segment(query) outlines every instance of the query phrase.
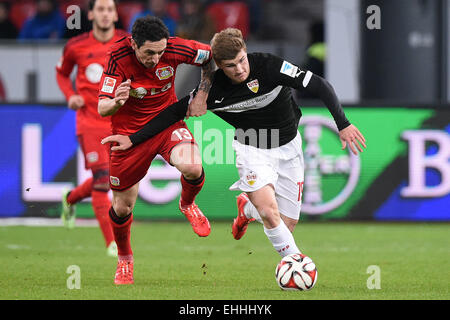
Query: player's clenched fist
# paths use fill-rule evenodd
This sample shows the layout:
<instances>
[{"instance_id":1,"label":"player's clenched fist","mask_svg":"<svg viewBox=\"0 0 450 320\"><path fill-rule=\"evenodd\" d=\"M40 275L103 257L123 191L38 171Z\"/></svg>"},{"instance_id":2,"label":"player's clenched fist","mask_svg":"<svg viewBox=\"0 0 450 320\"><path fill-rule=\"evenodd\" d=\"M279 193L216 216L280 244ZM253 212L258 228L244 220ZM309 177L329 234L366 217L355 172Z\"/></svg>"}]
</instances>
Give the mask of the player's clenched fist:
<instances>
[{"instance_id":1,"label":"player's clenched fist","mask_svg":"<svg viewBox=\"0 0 450 320\"><path fill-rule=\"evenodd\" d=\"M68 108L73 110L77 110L84 106L85 102L83 97L80 95L75 94L71 96L70 97L68 101Z\"/></svg>"},{"instance_id":2,"label":"player's clenched fist","mask_svg":"<svg viewBox=\"0 0 450 320\"><path fill-rule=\"evenodd\" d=\"M129 97L129 93L131 88L131 81L129 78L128 80L120 84L117 88L115 93L115 97L116 103L120 105L121 106L127 101Z\"/></svg>"}]
</instances>

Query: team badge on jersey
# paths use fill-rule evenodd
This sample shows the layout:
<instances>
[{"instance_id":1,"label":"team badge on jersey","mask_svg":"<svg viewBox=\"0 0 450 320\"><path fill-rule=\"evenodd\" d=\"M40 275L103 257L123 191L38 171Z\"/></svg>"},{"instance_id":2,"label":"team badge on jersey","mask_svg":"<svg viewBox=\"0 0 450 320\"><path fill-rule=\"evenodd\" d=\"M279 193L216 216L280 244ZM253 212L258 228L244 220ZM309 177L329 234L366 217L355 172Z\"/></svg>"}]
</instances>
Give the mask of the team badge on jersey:
<instances>
[{"instance_id":1,"label":"team badge on jersey","mask_svg":"<svg viewBox=\"0 0 450 320\"><path fill-rule=\"evenodd\" d=\"M120 184L120 182L119 178L112 176L110 176L110 179L111 185L115 186L119 186Z\"/></svg>"},{"instance_id":2,"label":"team badge on jersey","mask_svg":"<svg viewBox=\"0 0 450 320\"><path fill-rule=\"evenodd\" d=\"M129 93L132 97L140 99L143 99L147 93L147 91L146 89L142 87L139 87L135 89L131 89Z\"/></svg>"},{"instance_id":3,"label":"team badge on jersey","mask_svg":"<svg viewBox=\"0 0 450 320\"><path fill-rule=\"evenodd\" d=\"M102 92L111 93L115 90L114 89L116 83L116 79L108 77L105 77L103 85L101 90Z\"/></svg>"},{"instance_id":4,"label":"team badge on jersey","mask_svg":"<svg viewBox=\"0 0 450 320\"><path fill-rule=\"evenodd\" d=\"M207 50L198 49L197 52L197 54L195 58L194 63L201 64L202 64L207 61L208 61L209 57L209 51Z\"/></svg>"},{"instance_id":5,"label":"team badge on jersey","mask_svg":"<svg viewBox=\"0 0 450 320\"><path fill-rule=\"evenodd\" d=\"M254 80L253 80L247 83L247 87L254 93L257 93L259 89L259 83L257 79L256 79Z\"/></svg>"},{"instance_id":6,"label":"team badge on jersey","mask_svg":"<svg viewBox=\"0 0 450 320\"><path fill-rule=\"evenodd\" d=\"M249 185L252 186L256 183L257 177L256 173L252 171L250 171L246 176L246 180Z\"/></svg>"},{"instance_id":7,"label":"team badge on jersey","mask_svg":"<svg viewBox=\"0 0 450 320\"><path fill-rule=\"evenodd\" d=\"M156 70L156 74L160 81L161 80L165 80L173 76L174 72L174 69L170 66L165 66L167 67L159 68Z\"/></svg>"}]
</instances>

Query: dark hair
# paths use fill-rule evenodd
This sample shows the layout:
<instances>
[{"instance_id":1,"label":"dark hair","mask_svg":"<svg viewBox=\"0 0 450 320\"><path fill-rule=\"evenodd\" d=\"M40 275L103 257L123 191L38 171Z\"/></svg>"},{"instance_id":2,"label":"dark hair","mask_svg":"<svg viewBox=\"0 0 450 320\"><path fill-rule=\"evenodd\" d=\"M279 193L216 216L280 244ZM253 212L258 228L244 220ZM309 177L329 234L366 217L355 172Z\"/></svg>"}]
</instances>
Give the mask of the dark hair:
<instances>
[{"instance_id":1,"label":"dark hair","mask_svg":"<svg viewBox=\"0 0 450 320\"><path fill-rule=\"evenodd\" d=\"M88 7L89 11L93 10L94 7L97 0L89 0ZM117 0L113 0L114 3L117 9Z\"/></svg>"},{"instance_id":2,"label":"dark hair","mask_svg":"<svg viewBox=\"0 0 450 320\"><path fill-rule=\"evenodd\" d=\"M167 27L162 20L156 17L148 15L144 17L137 19L133 25L132 30L132 37L135 42L139 48L147 41L155 42L164 39L169 39L170 35L169 31Z\"/></svg>"}]
</instances>

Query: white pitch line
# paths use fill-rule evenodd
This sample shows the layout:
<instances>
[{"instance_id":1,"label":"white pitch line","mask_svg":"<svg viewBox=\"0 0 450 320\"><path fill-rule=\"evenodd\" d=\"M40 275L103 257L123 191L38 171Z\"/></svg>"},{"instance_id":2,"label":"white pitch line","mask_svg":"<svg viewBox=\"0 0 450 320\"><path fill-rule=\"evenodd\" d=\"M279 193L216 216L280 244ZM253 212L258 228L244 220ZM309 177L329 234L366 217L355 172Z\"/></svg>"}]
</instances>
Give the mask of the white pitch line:
<instances>
[{"instance_id":1,"label":"white pitch line","mask_svg":"<svg viewBox=\"0 0 450 320\"><path fill-rule=\"evenodd\" d=\"M24 217L19 218L0 218L0 226L4 227L5 226L20 226L43 227L47 227L51 226L58 227L63 227L62 221L58 218L46 218ZM78 227L98 227L98 221L95 219L76 219L75 226Z\"/></svg>"}]
</instances>

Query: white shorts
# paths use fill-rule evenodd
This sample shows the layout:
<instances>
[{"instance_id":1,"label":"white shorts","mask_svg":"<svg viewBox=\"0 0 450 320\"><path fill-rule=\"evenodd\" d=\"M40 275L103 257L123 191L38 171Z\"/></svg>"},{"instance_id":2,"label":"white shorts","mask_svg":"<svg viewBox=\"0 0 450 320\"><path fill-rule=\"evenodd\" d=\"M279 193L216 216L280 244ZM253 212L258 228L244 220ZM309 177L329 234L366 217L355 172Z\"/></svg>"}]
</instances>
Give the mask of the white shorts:
<instances>
[{"instance_id":1,"label":"white shorts","mask_svg":"<svg viewBox=\"0 0 450 320\"><path fill-rule=\"evenodd\" d=\"M277 202L280 213L290 218L298 220L300 215L301 205L301 194L303 186L304 176L304 165L302 149L302 140L299 132L296 137L288 143L280 147L271 149L260 149L255 147L242 144L234 140L233 147L236 153L236 166L239 173L240 179L231 186L229 190L240 190L246 192L253 192L269 184L274 187Z\"/></svg>"}]
</instances>

